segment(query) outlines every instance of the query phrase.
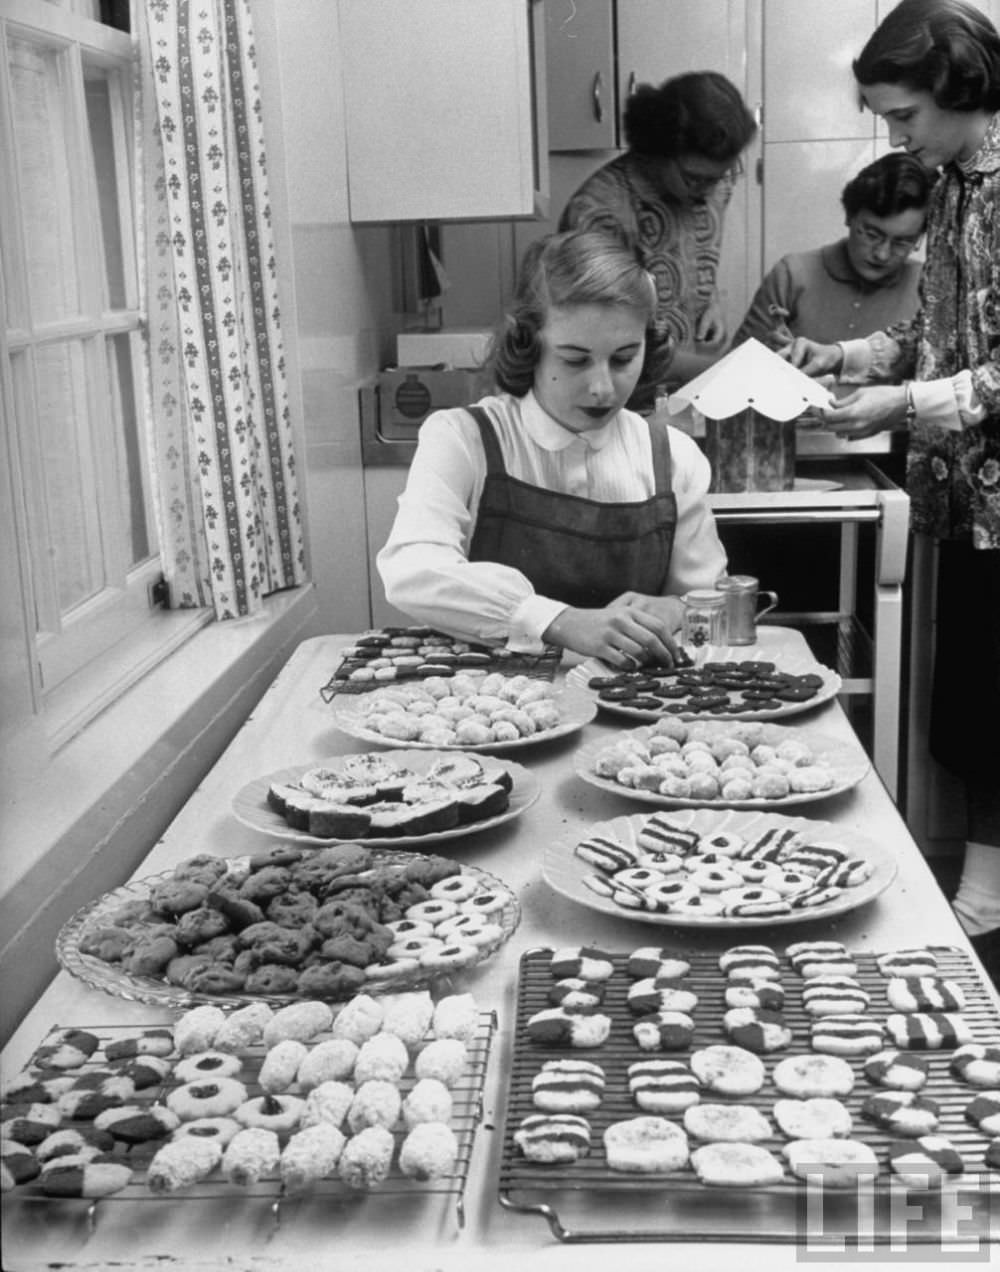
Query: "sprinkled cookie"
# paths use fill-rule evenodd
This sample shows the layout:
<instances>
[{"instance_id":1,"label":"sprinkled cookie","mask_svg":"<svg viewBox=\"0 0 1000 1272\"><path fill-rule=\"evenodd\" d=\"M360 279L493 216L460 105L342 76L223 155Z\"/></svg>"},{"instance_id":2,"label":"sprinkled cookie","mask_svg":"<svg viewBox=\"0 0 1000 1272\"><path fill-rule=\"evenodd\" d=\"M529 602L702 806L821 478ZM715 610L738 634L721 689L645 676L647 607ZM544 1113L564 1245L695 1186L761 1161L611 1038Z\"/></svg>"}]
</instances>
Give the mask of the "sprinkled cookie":
<instances>
[{"instance_id":1,"label":"sprinkled cookie","mask_svg":"<svg viewBox=\"0 0 1000 1272\"><path fill-rule=\"evenodd\" d=\"M791 1139L827 1139L849 1136L853 1122L850 1110L838 1099L826 1097L813 1097L805 1099L782 1098L776 1101L773 1107L774 1118L783 1133Z\"/></svg>"},{"instance_id":2,"label":"sprinkled cookie","mask_svg":"<svg viewBox=\"0 0 1000 1272\"><path fill-rule=\"evenodd\" d=\"M785 1146L784 1154L794 1175L813 1183L821 1182L824 1187L855 1187L859 1178L871 1179L879 1173L878 1157L867 1144L852 1139L827 1138L823 1139L797 1139Z\"/></svg>"},{"instance_id":3,"label":"sprinkled cookie","mask_svg":"<svg viewBox=\"0 0 1000 1272\"><path fill-rule=\"evenodd\" d=\"M604 1131L603 1140L607 1164L610 1169L621 1172L646 1174L679 1170L687 1164L689 1155L687 1136L680 1127L666 1119L653 1115L642 1115L612 1124Z\"/></svg>"},{"instance_id":4,"label":"sprinkled cookie","mask_svg":"<svg viewBox=\"0 0 1000 1272\"><path fill-rule=\"evenodd\" d=\"M739 1095L753 1094L762 1087L765 1079L765 1066L757 1055L739 1046L722 1044L706 1046L693 1052L690 1058L691 1069L706 1090L722 1094Z\"/></svg>"},{"instance_id":5,"label":"sprinkled cookie","mask_svg":"<svg viewBox=\"0 0 1000 1272\"><path fill-rule=\"evenodd\" d=\"M775 1065L772 1075L772 1080L776 1088L784 1094L800 1098L823 1097L836 1097L848 1095L854 1087L854 1072L846 1060L834 1055L808 1054L786 1057Z\"/></svg>"},{"instance_id":6,"label":"sprinkled cookie","mask_svg":"<svg viewBox=\"0 0 1000 1272\"><path fill-rule=\"evenodd\" d=\"M773 1128L768 1118L753 1106L734 1103L704 1103L700 1102L684 1110L683 1121L685 1129L691 1136L704 1141L717 1142L734 1141L752 1143L772 1138Z\"/></svg>"},{"instance_id":7,"label":"sprinkled cookie","mask_svg":"<svg viewBox=\"0 0 1000 1272\"><path fill-rule=\"evenodd\" d=\"M699 1180L706 1185L724 1187L760 1186L778 1183L784 1178L784 1170L779 1160L769 1150L758 1144L724 1142L706 1144L691 1152L691 1163Z\"/></svg>"}]
</instances>

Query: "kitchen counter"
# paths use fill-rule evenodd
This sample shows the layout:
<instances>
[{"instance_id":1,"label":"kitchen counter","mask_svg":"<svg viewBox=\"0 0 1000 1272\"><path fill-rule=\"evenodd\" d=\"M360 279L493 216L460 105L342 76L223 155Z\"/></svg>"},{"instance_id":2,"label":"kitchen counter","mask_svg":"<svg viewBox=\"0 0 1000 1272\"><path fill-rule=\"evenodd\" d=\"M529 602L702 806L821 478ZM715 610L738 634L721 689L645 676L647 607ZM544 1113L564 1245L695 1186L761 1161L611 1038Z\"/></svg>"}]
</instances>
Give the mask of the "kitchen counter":
<instances>
[{"instance_id":1,"label":"kitchen counter","mask_svg":"<svg viewBox=\"0 0 1000 1272\"><path fill-rule=\"evenodd\" d=\"M441 846L436 850L499 875L522 901L522 923L502 952L461 978L483 1009L496 1009L498 1024L485 1083L483 1120L476 1142L464 1198L466 1223L459 1226L453 1199L432 1196L365 1200L323 1207L304 1200L283 1203L279 1224L265 1205L169 1200L100 1202L92 1231L79 1204L38 1207L4 1199L4 1267L12 1272L49 1268L263 1269L300 1272L329 1267L346 1272L397 1267L401 1259L415 1272L511 1267L518 1259L546 1272L600 1269L617 1256L606 1244L566 1245L557 1241L542 1218L505 1211L496 1200L506 1077L511 1059L518 958L528 948L592 943L621 952L649 943L716 953L735 941L731 934L655 927L582 907L549 889L540 872L544 844L581 834L590 824L648 808L590 786L572 774L574 747L630 724L601 714L580 733L517 750L515 758L540 778L541 796L517 820ZM198 852L237 857L270 841L237 823L231 812L232 795L250 780L276 770L366 748L336 729L319 692L336 667L346 637L327 636L302 643L221 758L137 871L137 879L168 869ZM796 939L836 938L858 952L928 943L955 946L980 965L876 773L872 769L854 790L791 810L857 832L891 850L899 864L896 880L878 899L833 921L755 930L752 938L784 945ZM171 1021L177 1013L105 995L60 972L0 1056L5 1082L20 1070L51 1026L107 1024L142 1025ZM804 1257L795 1245L691 1240L672 1247L633 1244L626 1255L633 1269L661 1268L670 1257L691 1272L738 1264L792 1269ZM858 745L836 699L786 721ZM760 648L776 660L806 651L800 633L768 627L760 631Z\"/></svg>"}]
</instances>

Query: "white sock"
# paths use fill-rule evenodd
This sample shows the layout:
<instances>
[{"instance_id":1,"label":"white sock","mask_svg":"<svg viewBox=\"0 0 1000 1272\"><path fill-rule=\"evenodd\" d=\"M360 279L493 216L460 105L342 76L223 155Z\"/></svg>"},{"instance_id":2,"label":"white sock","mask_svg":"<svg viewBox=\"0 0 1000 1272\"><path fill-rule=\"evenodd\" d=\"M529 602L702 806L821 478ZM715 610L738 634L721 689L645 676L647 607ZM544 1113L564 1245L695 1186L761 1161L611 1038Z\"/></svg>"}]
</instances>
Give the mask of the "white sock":
<instances>
[{"instance_id":1,"label":"white sock","mask_svg":"<svg viewBox=\"0 0 1000 1272\"><path fill-rule=\"evenodd\" d=\"M974 935L1000 927L1000 847L970 842L966 844L962 874L952 908L967 934Z\"/></svg>"}]
</instances>

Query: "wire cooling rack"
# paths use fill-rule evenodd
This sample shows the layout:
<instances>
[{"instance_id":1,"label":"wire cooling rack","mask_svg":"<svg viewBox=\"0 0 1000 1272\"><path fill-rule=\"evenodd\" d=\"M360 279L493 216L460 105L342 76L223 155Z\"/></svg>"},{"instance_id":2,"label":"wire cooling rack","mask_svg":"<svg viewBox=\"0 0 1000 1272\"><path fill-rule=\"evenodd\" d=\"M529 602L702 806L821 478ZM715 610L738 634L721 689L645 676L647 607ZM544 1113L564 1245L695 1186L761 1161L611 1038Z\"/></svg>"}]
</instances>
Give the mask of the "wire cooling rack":
<instances>
[{"instance_id":1,"label":"wire cooling rack","mask_svg":"<svg viewBox=\"0 0 1000 1272\"><path fill-rule=\"evenodd\" d=\"M692 967L679 983L697 994L694 1037L688 1050L657 1053L641 1052L630 1031L637 1018L627 1006L627 955L612 955L615 969L600 1011L613 1020L609 1036L601 1047L589 1049L544 1046L530 1041L525 1025L533 1014L549 1006L551 949L526 951L520 964L514 1050L509 1078L499 1183L500 1205L544 1218L560 1241L756 1241L805 1243L811 1235L819 1242L853 1240L874 1214L879 1217L872 1229L876 1242L890 1241L906 1190L900 1178L891 1176L885 1155L889 1142L902 1136L882 1130L860 1118L862 1100L878 1090L862 1075L863 1058L848 1058L856 1077L853 1093L841 1099L854 1117L851 1137L870 1145L880 1160L880 1172L869 1197L850 1191L818 1198L806 1196L806 1186L789 1174L784 1182L770 1186L720 1189L702 1184L692 1169L652 1175L614 1172L606 1164L601 1135L610 1124L642 1114L628 1095L627 1066L652 1055L685 1061L696 1048L728 1041L722 1030L725 981L715 956L701 952L679 953ZM562 1056L599 1063L606 1075L605 1095L598 1110L585 1114L592 1128L589 1153L571 1165L534 1163L521 1156L513 1137L523 1118L539 1111L532 1103L532 1080L545 1061ZM964 1120L964 1108L977 1092L949 1075L950 1051L924 1051L931 1073L921 1093L938 1102L942 1113L935 1134L946 1136L963 1157L967 1173L946 1187L976 1209L976 1240L1000 1240L1000 1225L990 1213L1000 1195L1000 1172L989 1172L982 1157L991 1138ZM940 975L959 981L968 1000L961 1014L977 1042L1000 1042L1000 1018L992 997L966 955L955 949L935 947ZM783 1018L794 1034L791 1046L763 1057L768 1078L759 1093L737 1101L754 1106L773 1121L772 1106L781 1095L770 1079L774 1065L788 1055L809 1053L809 1017L801 1004L799 976L787 965L781 975L787 998ZM891 1010L885 996L886 979L870 954L854 954L859 981L871 995L870 1014L884 1018ZM924 1229L906 1230L910 1241L933 1242L940 1238L947 1198L923 1193ZM762 1144L780 1158L786 1139L776 1128L774 1137ZM733 1102L733 1097L704 1094L711 1102ZM809 1224L820 1222L821 1231L809 1233Z\"/></svg>"},{"instance_id":2,"label":"wire cooling rack","mask_svg":"<svg viewBox=\"0 0 1000 1272\"><path fill-rule=\"evenodd\" d=\"M437 1178L422 1181L405 1176L398 1167L398 1150L407 1130L400 1124L392 1128L396 1143L390 1175L382 1185L360 1194L332 1176L317 1180L307 1191L286 1195L277 1171L246 1188L231 1184L218 1169L202 1182L174 1193L156 1195L147 1186L147 1168L162 1140L130 1147L118 1144L113 1155L133 1168L132 1178L124 1190L98 1200L50 1198L32 1181L3 1194L2 1210L5 1215L17 1207L32 1207L44 1221L46 1207L64 1213L67 1206L85 1208L92 1230L97 1227L100 1208L120 1203L156 1208L167 1202L183 1205L222 1201L230 1212L234 1207L269 1207L276 1227L281 1222L284 1203L308 1198L332 1202L354 1201L377 1206L387 1199L440 1196L453 1199L458 1228L465 1227L464 1193L476 1136L483 1117L483 1089L497 1020L494 1012L480 1012L475 1033L467 1045L466 1069L451 1090L453 1104L450 1124L459 1145L453 1170ZM153 1026L75 1025L97 1036L100 1044L85 1066L69 1072L69 1076L114 1067L105 1060L105 1047L111 1042L136 1035ZM250 1099L263 1094L257 1079L267 1049L260 1044L239 1054L244 1066L237 1077L246 1085ZM176 1081L168 1078L162 1085L139 1091L130 1103L149 1105L162 1101ZM415 1083L411 1068L398 1084L403 1099ZM4 1103L4 1117L16 1115L20 1111L15 1101ZM59 1035L63 1029L55 1025L42 1045ZM339 1212L333 1204L323 1211L334 1221ZM86 1123L64 1121L62 1127L84 1128ZM330 1036L324 1033L311 1040L310 1047ZM278 1135L283 1147L287 1134ZM40 1075L54 1076L53 1070Z\"/></svg>"}]
</instances>

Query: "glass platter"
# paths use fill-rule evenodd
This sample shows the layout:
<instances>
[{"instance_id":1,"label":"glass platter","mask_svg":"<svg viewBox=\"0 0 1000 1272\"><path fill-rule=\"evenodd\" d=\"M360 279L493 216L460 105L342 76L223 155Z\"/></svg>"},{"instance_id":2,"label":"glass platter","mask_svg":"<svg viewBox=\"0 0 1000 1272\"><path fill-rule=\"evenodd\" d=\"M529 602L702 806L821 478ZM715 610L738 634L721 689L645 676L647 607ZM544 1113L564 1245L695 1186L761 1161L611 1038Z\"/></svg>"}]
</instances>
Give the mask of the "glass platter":
<instances>
[{"instance_id":1,"label":"glass platter","mask_svg":"<svg viewBox=\"0 0 1000 1272\"><path fill-rule=\"evenodd\" d=\"M566 683L593 696L601 710L637 721L650 721L673 716L682 720L697 719L769 720L780 719L810 710L830 700L840 692L842 681L838 673L818 662L810 655L786 655L778 661L766 652L748 652L748 647L705 645L688 651L696 668L707 662L774 662L779 672L795 675L813 674L820 676L822 683L813 697L801 702L784 702L779 706L761 710L751 709L731 696L732 710L706 712L668 710L675 704L665 699L663 710L650 710L632 707L618 702L601 700L589 685L591 677L614 675L617 671L596 659L589 659L571 668L566 674Z\"/></svg>"},{"instance_id":2,"label":"glass platter","mask_svg":"<svg viewBox=\"0 0 1000 1272\"><path fill-rule=\"evenodd\" d=\"M859 746L799 727L789 728L768 723L763 726L762 742L775 746L787 739L795 739L809 746L817 760L828 765L834 780L833 786L813 792L794 792L779 798L727 799L721 796L712 800L670 796L651 790L634 788L597 774L593 769L597 755L620 739L646 740L654 730L650 726L624 731L620 734L595 740L575 752L573 758L575 772L584 781L600 789L640 802L666 808L688 808L781 809L837 795L853 788L865 777L871 767L870 760Z\"/></svg>"},{"instance_id":3,"label":"glass platter","mask_svg":"<svg viewBox=\"0 0 1000 1272\"><path fill-rule=\"evenodd\" d=\"M479 744L457 744L444 746L434 743L406 740L405 747L419 749L454 750L499 754L550 741L577 732L595 717L597 710L596 695L586 687L585 680L582 689L569 686L567 678L567 687L555 693L553 699L559 709L561 718L559 724L549 729L508 741L496 741ZM400 740L389 737L368 728L364 722L364 696L359 697L338 697L333 700L332 709L335 726L353 738L384 747L400 746Z\"/></svg>"},{"instance_id":4,"label":"glass platter","mask_svg":"<svg viewBox=\"0 0 1000 1272\"><path fill-rule=\"evenodd\" d=\"M676 826L704 835L731 833L750 838L771 828L810 832L811 838L833 844L871 862L874 872L861 884L844 890L839 897L809 909L793 910L787 914L747 917L663 913L622 907L590 890L583 881L585 875L595 872L595 867L574 854L575 845L581 841L579 836L546 845L542 865L543 877L553 889L569 899L600 912L659 926L740 930L761 926L787 925L828 919L852 910L874 899L890 885L898 867L888 851L872 840L825 821L753 811L702 809L680 809L671 820ZM639 830L650 814L634 814L591 826L587 837L602 836L633 846Z\"/></svg>"},{"instance_id":5,"label":"glass platter","mask_svg":"<svg viewBox=\"0 0 1000 1272\"><path fill-rule=\"evenodd\" d=\"M403 847L460 838L504 824L519 816L539 798L540 786L537 776L513 761L505 761L502 766L513 780L508 806L502 813L444 830L406 836L381 836L360 840L355 835L348 838L322 838L289 827L284 817L267 804L268 789L272 783L295 784L305 772L320 767L335 769L347 756L279 770L253 780L237 792L232 801L232 813L241 824L275 838L317 848L342 843L364 842L366 846ZM382 752L385 758L417 774L424 774L444 752L426 750L401 750Z\"/></svg>"},{"instance_id":6,"label":"glass platter","mask_svg":"<svg viewBox=\"0 0 1000 1272\"><path fill-rule=\"evenodd\" d=\"M57 937L55 950L59 963L68 973L90 986L121 999L161 1006L185 1009L204 1002L222 1007L240 1006L262 1000L276 1006L301 1000L297 994L246 994L235 992L215 995L189 990L159 978L133 975L80 949L81 941L96 928L106 925L113 912L124 903L147 900L153 887L174 877L172 870L124 884L78 910L61 929ZM501 936L492 944L480 948L476 960L455 969L455 975L490 958L510 939L520 923L521 911L516 895L500 878L472 864L462 864L462 873L474 876L484 888L501 893L506 903L491 919L501 928ZM368 981L363 992L375 994L426 987L444 978L450 980L450 974L439 969L420 968L409 974ZM434 856L371 847L377 865L408 865L414 861L439 862ZM247 858L229 859L230 872L242 877L247 868Z\"/></svg>"}]
</instances>

